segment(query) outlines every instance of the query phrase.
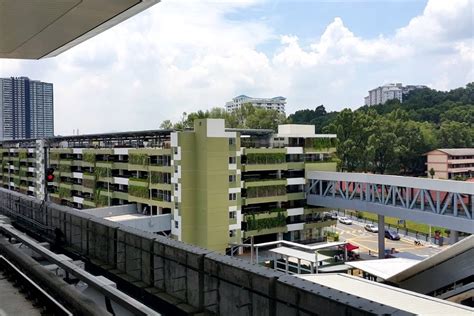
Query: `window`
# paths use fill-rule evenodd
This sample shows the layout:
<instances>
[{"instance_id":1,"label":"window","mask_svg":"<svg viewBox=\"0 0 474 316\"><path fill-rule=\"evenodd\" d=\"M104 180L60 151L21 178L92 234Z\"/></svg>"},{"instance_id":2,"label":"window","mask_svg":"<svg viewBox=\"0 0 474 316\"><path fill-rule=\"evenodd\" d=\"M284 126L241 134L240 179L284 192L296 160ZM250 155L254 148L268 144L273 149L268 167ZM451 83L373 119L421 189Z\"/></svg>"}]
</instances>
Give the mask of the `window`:
<instances>
[{"instance_id":1,"label":"window","mask_svg":"<svg viewBox=\"0 0 474 316\"><path fill-rule=\"evenodd\" d=\"M178 167L176 164L174 169L175 171L175 173L178 173Z\"/></svg>"},{"instance_id":2,"label":"window","mask_svg":"<svg viewBox=\"0 0 474 316\"><path fill-rule=\"evenodd\" d=\"M176 146L174 149L174 154L177 155L178 153L178 149Z\"/></svg>"},{"instance_id":3,"label":"window","mask_svg":"<svg viewBox=\"0 0 474 316\"><path fill-rule=\"evenodd\" d=\"M178 229L179 227L179 222L178 221L174 221L175 224L175 228Z\"/></svg>"},{"instance_id":4,"label":"window","mask_svg":"<svg viewBox=\"0 0 474 316\"><path fill-rule=\"evenodd\" d=\"M235 230L230 230L229 233L229 237L234 237L236 234Z\"/></svg>"},{"instance_id":5,"label":"window","mask_svg":"<svg viewBox=\"0 0 474 316\"><path fill-rule=\"evenodd\" d=\"M230 193L229 196L229 200L232 200L230 201L235 200L237 199L237 194L235 193Z\"/></svg>"},{"instance_id":6,"label":"window","mask_svg":"<svg viewBox=\"0 0 474 316\"><path fill-rule=\"evenodd\" d=\"M229 218L232 219L236 218L236 212L234 211L230 212L229 213Z\"/></svg>"},{"instance_id":7,"label":"window","mask_svg":"<svg viewBox=\"0 0 474 316\"><path fill-rule=\"evenodd\" d=\"M236 157L229 157L229 164L235 164L236 162Z\"/></svg>"},{"instance_id":8,"label":"window","mask_svg":"<svg viewBox=\"0 0 474 316\"><path fill-rule=\"evenodd\" d=\"M233 138L229 138L229 145L235 145L236 140Z\"/></svg>"},{"instance_id":9,"label":"window","mask_svg":"<svg viewBox=\"0 0 474 316\"><path fill-rule=\"evenodd\" d=\"M178 185L179 184L175 183L175 191L178 191Z\"/></svg>"},{"instance_id":10,"label":"window","mask_svg":"<svg viewBox=\"0 0 474 316\"><path fill-rule=\"evenodd\" d=\"M236 181L236 175L229 175L229 182L232 183Z\"/></svg>"}]
</instances>

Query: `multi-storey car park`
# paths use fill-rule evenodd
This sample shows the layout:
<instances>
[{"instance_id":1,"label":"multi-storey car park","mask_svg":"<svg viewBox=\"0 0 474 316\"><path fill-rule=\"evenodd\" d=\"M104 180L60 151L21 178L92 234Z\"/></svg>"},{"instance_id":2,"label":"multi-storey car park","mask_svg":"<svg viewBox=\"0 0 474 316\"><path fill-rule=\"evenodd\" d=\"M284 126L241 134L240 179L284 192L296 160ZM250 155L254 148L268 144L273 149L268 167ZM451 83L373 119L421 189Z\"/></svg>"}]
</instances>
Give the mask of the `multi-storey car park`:
<instances>
[{"instance_id":1,"label":"multi-storey car park","mask_svg":"<svg viewBox=\"0 0 474 316\"><path fill-rule=\"evenodd\" d=\"M2 187L43 199L47 190L50 201L80 209L91 209L129 204L135 204L139 216L152 218L161 224L146 229L158 233L165 233L178 240L223 252L233 245L239 244L253 236L255 243L281 239L308 242L323 239L324 228L336 223L323 215L324 208L307 207L305 197L305 172L311 170L336 171L336 163L333 158L336 135L315 134L313 125L280 125L277 133L271 130L226 129L224 120L216 119L195 120L194 130L164 130L56 137L39 140L4 141L2 145ZM45 190L45 171L49 166L55 170L55 181Z\"/></svg>"}]
</instances>

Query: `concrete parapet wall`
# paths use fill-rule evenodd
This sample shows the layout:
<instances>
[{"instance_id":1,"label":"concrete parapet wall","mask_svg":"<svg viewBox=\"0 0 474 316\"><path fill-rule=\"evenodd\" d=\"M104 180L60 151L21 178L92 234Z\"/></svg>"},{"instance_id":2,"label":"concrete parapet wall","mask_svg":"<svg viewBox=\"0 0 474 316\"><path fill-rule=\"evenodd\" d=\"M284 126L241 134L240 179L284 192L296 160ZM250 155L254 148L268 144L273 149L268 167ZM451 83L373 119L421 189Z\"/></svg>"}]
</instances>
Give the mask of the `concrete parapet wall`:
<instances>
[{"instance_id":1,"label":"concrete parapet wall","mask_svg":"<svg viewBox=\"0 0 474 316\"><path fill-rule=\"evenodd\" d=\"M89 259L94 264L114 273L120 278L144 289L148 292L181 308L183 312L192 313L202 312L226 315L309 315L313 314L330 315L340 314L351 315L389 314L401 312L391 307L374 303L368 300L359 298L263 267L252 265L246 261L223 255L154 234L142 231L96 217L67 207L40 201L9 190L0 189L0 212L9 216L19 223L53 242L60 242L62 246Z\"/></svg>"}]
</instances>

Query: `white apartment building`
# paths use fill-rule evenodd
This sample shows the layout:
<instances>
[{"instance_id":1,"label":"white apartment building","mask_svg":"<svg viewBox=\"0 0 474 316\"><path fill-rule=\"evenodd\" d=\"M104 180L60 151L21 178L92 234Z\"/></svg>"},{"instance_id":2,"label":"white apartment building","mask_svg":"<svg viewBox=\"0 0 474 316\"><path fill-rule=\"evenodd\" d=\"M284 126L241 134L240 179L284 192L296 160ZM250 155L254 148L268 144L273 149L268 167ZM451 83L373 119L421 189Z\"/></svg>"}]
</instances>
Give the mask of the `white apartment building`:
<instances>
[{"instance_id":1,"label":"white apartment building","mask_svg":"<svg viewBox=\"0 0 474 316\"><path fill-rule=\"evenodd\" d=\"M232 101L227 102L225 106L227 111L232 111L241 107L243 104L250 103L254 106L262 107L268 109L273 109L285 114L286 98L281 96L270 98L255 98L244 95L240 95L232 99Z\"/></svg>"},{"instance_id":2,"label":"white apartment building","mask_svg":"<svg viewBox=\"0 0 474 316\"><path fill-rule=\"evenodd\" d=\"M426 86L420 85L411 85L403 86L402 83L390 83L385 85L378 87L369 91L369 95L364 98L364 104L370 106L380 104L384 104L387 100L397 99L401 102L403 102L403 95L404 95L413 90L422 88L426 88Z\"/></svg>"}]
</instances>

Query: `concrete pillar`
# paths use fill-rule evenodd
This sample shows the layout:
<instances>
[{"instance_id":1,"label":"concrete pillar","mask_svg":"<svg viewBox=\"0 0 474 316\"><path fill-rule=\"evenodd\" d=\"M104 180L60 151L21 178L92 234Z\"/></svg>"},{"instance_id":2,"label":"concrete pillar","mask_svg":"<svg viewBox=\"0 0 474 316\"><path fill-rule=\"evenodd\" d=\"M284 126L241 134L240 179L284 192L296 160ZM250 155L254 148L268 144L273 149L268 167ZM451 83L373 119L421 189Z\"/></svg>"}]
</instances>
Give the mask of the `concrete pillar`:
<instances>
[{"instance_id":1,"label":"concrete pillar","mask_svg":"<svg viewBox=\"0 0 474 316\"><path fill-rule=\"evenodd\" d=\"M301 260L302 259L298 258L298 266L297 270L298 274L301 274Z\"/></svg>"},{"instance_id":2,"label":"concrete pillar","mask_svg":"<svg viewBox=\"0 0 474 316\"><path fill-rule=\"evenodd\" d=\"M256 263L258 266L259 262L259 252L258 254L259 248L257 247L255 248L256 252L255 256L256 258Z\"/></svg>"},{"instance_id":3,"label":"concrete pillar","mask_svg":"<svg viewBox=\"0 0 474 316\"><path fill-rule=\"evenodd\" d=\"M381 259L385 258L385 233L384 220L384 216L382 215L378 215L378 258Z\"/></svg>"},{"instance_id":4,"label":"concrete pillar","mask_svg":"<svg viewBox=\"0 0 474 316\"><path fill-rule=\"evenodd\" d=\"M450 236L450 244L453 244L459 241L459 232L457 231L451 231Z\"/></svg>"},{"instance_id":5,"label":"concrete pillar","mask_svg":"<svg viewBox=\"0 0 474 316\"><path fill-rule=\"evenodd\" d=\"M285 273L288 274L289 272L289 257L287 256L285 256Z\"/></svg>"},{"instance_id":6,"label":"concrete pillar","mask_svg":"<svg viewBox=\"0 0 474 316\"><path fill-rule=\"evenodd\" d=\"M278 233L277 236L277 240L283 240L283 233Z\"/></svg>"},{"instance_id":7,"label":"concrete pillar","mask_svg":"<svg viewBox=\"0 0 474 316\"><path fill-rule=\"evenodd\" d=\"M318 258L318 251L315 251L315 262L316 260L315 265L315 273L318 274L319 265Z\"/></svg>"}]
</instances>

